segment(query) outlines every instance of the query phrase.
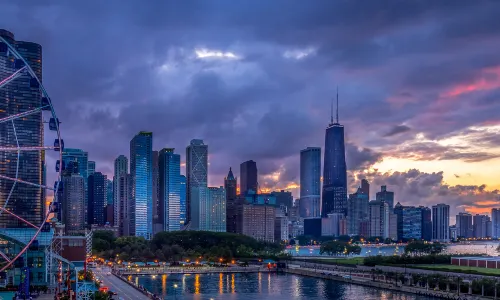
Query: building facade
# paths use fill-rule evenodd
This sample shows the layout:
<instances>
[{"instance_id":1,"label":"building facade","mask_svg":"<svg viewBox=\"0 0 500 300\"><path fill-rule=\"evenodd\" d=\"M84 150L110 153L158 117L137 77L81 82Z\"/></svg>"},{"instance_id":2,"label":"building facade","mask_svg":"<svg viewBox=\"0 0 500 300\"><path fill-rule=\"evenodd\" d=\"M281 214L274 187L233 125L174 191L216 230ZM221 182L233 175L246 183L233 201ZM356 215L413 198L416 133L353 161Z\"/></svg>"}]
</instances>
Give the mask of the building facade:
<instances>
[{"instance_id":1,"label":"building facade","mask_svg":"<svg viewBox=\"0 0 500 300\"><path fill-rule=\"evenodd\" d=\"M64 186L63 195L61 200L62 204L62 222L65 226L65 233L68 235L80 234L84 232L85 227L84 216L85 209L84 208L85 193L83 176L76 173L72 174L67 174L62 177L63 185Z\"/></svg>"},{"instance_id":2,"label":"building facade","mask_svg":"<svg viewBox=\"0 0 500 300\"><path fill-rule=\"evenodd\" d=\"M236 217L237 209L236 205L237 195L237 178L235 178L231 168L230 167L228 174L224 179L224 187L226 191L226 228L227 232L237 233L237 215Z\"/></svg>"},{"instance_id":3,"label":"building facade","mask_svg":"<svg viewBox=\"0 0 500 300\"><path fill-rule=\"evenodd\" d=\"M348 230L348 234L353 235L360 235L361 233L360 227L361 221L369 220L369 201L368 194L365 194L362 188L358 188L357 192L349 195L347 215Z\"/></svg>"},{"instance_id":4,"label":"building facade","mask_svg":"<svg viewBox=\"0 0 500 300\"><path fill-rule=\"evenodd\" d=\"M77 164L72 164L73 168L77 168L78 173L83 177L84 181L85 198L84 201L84 215L85 225L88 221L88 152L81 149L69 148L65 148L62 154L62 158L65 165L69 167L71 162L77 162ZM74 169L72 172L75 173Z\"/></svg>"},{"instance_id":5,"label":"building facade","mask_svg":"<svg viewBox=\"0 0 500 300\"><path fill-rule=\"evenodd\" d=\"M131 214L130 209L132 198L132 192L133 188L132 183L132 179L131 174L121 173L117 181L118 187L118 200L117 198L118 204L119 218L118 223L115 219L115 223L118 227L118 232L119 236L131 236Z\"/></svg>"},{"instance_id":6,"label":"building facade","mask_svg":"<svg viewBox=\"0 0 500 300\"><path fill-rule=\"evenodd\" d=\"M199 216L193 216L193 212L191 212L192 207L199 206L201 199L199 198L195 198L195 196L201 196L206 195L208 167L208 145L204 144L203 140L197 139L192 139L190 144L186 149L186 196L187 194L186 203L186 223L188 223L195 217L199 220Z\"/></svg>"},{"instance_id":7,"label":"building facade","mask_svg":"<svg viewBox=\"0 0 500 300\"><path fill-rule=\"evenodd\" d=\"M321 221L321 235L324 236L330 236L337 237L341 235L342 235L341 224L342 220L346 218L345 217L342 213L330 213L332 214L328 214L327 218L322 218Z\"/></svg>"},{"instance_id":8,"label":"building facade","mask_svg":"<svg viewBox=\"0 0 500 300\"><path fill-rule=\"evenodd\" d=\"M449 233L449 214L450 206L445 204L438 204L433 206L432 207L432 217L433 237L433 241L444 242L450 242Z\"/></svg>"},{"instance_id":9,"label":"building facade","mask_svg":"<svg viewBox=\"0 0 500 300\"><path fill-rule=\"evenodd\" d=\"M107 177L100 172L96 172L88 177L88 225L97 225L101 226L105 225L106 221L106 214L105 210L107 203Z\"/></svg>"},{"instance_id":10,"label":"building facade","mask_svg":"<svg viewBox=\"0 0 500 300\"><path fill-rule=\"evenodd\" d=\"M456 217L456 223L457 237L468 238L473 238L473 234L472 215L468 213L460 212Z\"/></svg>"},{"instance_id":11,"label":"building facade","mask_svg":"<svg viewBox=\"0 0 500 300\"><path fill-rule=\"evenodd\" d=\"M187 198L186 191L186 176L184 175L180 175L180 181L179 179L180 185L180 214L179 219L181 228L186 225L186 196Z\"/></svg>"},{"instance_id":12,"label":"building facade","mask_svg":"<svg viewBox=\"0 0 500 300\"><path fill-rule=\"evenodd\" d=\"M123 182L119 180L122 175L128 174L128 160L126 156L120 154L114 161L113 189L113 198L114 216L114 220L115 226L119 226L123 221L120 217L124 213L120 211L121 207L120 198L120 191L123 187L119 185Z\"/></svg>"},{"instance_id":13,"label":"building facade","mask_svg":"<svg viewBox=\"0 0 500 300\"><path fill-rule=\"evenodd\" d=\"M161 202L159 192L160 194L159 173L159 151L152 151L152 183L153 215L153 233L155 234L159 232L164 230L164 218L160 214L160 210Z\"/></svg>"},{"instance_id":14,"label":"building facade","mask_svg":"<svg viewBox=\"0 0 500 300\"><path fill-rule=\"evenodd\" d=\"M174 153L174 148L164 148L159 153L159 214L158 221L162 226L161 231L175 231L180 230L180 200L181 196L180 169L180 155Z\"/></svg>"},{"instance_id":15,"label":"building facade","mask_svg":"<svg viewBox=\"0 0 500 300\"><path fill-rule=\"evenodd\" d=\"M492 238L499 238L500 236L500 208L492 208L491 214L492 230Z\"/></svg>"},{"instance_id":16,"label":"building facade","mask_svg":"<svg viewBox=\"0 0 500 300\"><path fill-rule=\"evenodd\" d=\"M3 178L0 182L0 206L34 224L41 224L44 214L45 203L44 192L39 186L22 184ZM31 76L26 73L0 88L0 119L41 107L41 94L39 88L30 84ZM15 147L17 143L24 147L39 147L44 146L44 128L41 110L16 119L12 122L0 122L0 147ZM0 151L1 162L0 167L0 174L7 177L20 179L39 185L43 185L43 176L45 156L45 151L22 151L18 160L17 151ZM42 82L42 48L38 43L15 41L13 33L0 29L0 35L8 41L19 53L24 58ZM0 78L4 79L17 71L12 54L7 57L7 49L3 46L0 50ZM26 227L25 223L2 212L0 216L0 227Z\"/></svg>"},{"instance_id":17,"label":"building facade","mask_svg":"<svg viewBox=\"0 0 500 300\"><path fill-rule=\"evenodd\" d=\"M88 161L87 168L87 172L88 176L90 176L96 172L96 162L94 161Z\"/></svg>"},{"instance_id":18,"label":"building facade","mask_svg":"<svg viewBox=\"0 0 500 300\"><path fill-rule=\"evenodd\" d=\"M487 235L490 233L491 235L491 230L488 230L488 226L491 226L491 224L489 216L476 214L473 218L473 236L476 238L482 238L491 237Z\"/></svg>"},{"instance_id":19,"label":"building facade","mask_svg":"<svg viewBox=\"0 0 500 300\"><path fill-rule=\"evenodd\" d=\"M258 240L270 242L274 242L275 222L275 208L267 205L249 204L238 205L238 213L237 213L241 227L242 234L252 237Z\"/></svg>"},{"instance_id":20,"label":"building facade","mask_svg":"<svg viewBox=\"0 0 500 300\"><path fill-rule=\"evenodd\" d=\"M321 172L321 147L309 147L300 151L300 189L299 212L301 218L319 217L320 215Z\"/></svg>"},{"instance_id":21,"label":"building facade","mask_svg":"<svg viewBox=\"0 0 500 300\"><path fill-rule=\"evenodd\" d=\"M388 203L390 209L392 210L394 207L394 192L392 192L388 191L386 186L381 186L381 191L376 193L376 200L381 201Z\"/></svg>"},{"instance_id":22,"label":"building facade","mask_svg":"<svg viewBox=\"0 0 500 300\"><path fill-rule=\"evenodd\" d=\"M389 228L390 230L389 221L389 206L387 202L375 200L369 202L370 223L370 237L380 237L384 239L389 238Z\"/></svg>"},{"instance_id":23,"label":"building facade","mask_svg":"<svg viewBox=\"0 0 500 300\"><path fill-rule=\"evenodd\" d=\"M250 160L240 164L240 195L244 195L250 190L258 193L258 174L256 162L252 160Z\"/></svg>"},{"instance_id":24,"label":"building facade","mask_svg":"<svg viewBox=\"0 0 500 300\"><path fill-rule=\"evenodd\" d=\"M420 206L422 213L422 239L426 241L431 241L432 239L432 212L430 208L422 206Z\"/></svg>"},{"instance_id":25,"label":"building facade","mask_svg":"<svg viewBox=\"0 0 500 300\"><path fill-rule=\"evenodd\" d=\"M130 234L136 236L143 237L147 239L151 238L153 234L153 193L152 180L153 176L152 163L152 144L153 136L152 132L140 131L130 142L130 173L132 181L132 193L129 205L130 213Z\"/></svg>"}]
</instances>

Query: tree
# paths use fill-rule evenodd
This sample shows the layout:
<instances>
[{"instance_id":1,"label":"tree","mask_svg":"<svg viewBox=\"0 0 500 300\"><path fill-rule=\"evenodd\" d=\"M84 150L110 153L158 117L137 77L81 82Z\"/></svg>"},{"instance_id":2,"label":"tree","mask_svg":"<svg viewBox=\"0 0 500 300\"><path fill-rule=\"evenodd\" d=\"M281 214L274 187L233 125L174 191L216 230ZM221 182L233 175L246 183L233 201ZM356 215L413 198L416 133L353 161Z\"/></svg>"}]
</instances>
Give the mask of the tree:
<instances>
[{"instance_id":1,"label":"tree","mask_svg":"<svg viewBox=\"0 0 500 300\"><path fill-rule=\"evenodd\" d=\"M343 253L346 248L347 243L339 241L329 241L321 244L320 250L320 254L324 254L325 253L331 256L334 255L338 255L342 253Z\"/></svg>"}]
</instances>

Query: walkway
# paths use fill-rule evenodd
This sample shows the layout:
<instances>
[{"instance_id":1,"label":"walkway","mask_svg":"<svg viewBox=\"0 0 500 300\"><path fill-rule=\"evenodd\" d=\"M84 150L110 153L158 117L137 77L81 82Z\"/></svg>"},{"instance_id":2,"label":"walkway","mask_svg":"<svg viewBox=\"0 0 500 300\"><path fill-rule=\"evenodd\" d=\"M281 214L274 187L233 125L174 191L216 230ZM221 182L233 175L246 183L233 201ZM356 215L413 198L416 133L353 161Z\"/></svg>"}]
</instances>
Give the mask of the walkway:
<instances>
[{"instance_id":1,"label":"walkway","mask_svg":"<svg viewBox=\"0 0 500 300\"><path fill-rule=\"evenodd\" d=\"M117 293L117 295L112 297L115 299L119 299L121 298L125 300L139 300L150 299L146 295L139 291L135 288L114 275L108 275L112 271L108 268L97 268L93 270L94 274L98 277L103 281L102 285L109 287L109 290Z\"/></svg>"}]
</instances>

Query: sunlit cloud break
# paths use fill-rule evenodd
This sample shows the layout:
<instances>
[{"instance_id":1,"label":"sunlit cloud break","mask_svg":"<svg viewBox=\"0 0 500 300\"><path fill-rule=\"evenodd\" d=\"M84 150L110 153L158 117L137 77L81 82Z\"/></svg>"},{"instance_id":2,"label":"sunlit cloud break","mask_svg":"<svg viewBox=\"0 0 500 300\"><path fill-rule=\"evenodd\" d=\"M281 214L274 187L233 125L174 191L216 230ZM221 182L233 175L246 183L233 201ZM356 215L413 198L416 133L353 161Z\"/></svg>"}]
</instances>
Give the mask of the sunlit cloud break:
<instances>
[{"instance_id":1,"label":"sunlit cloud break","mask_svg":"<svg viewBox=\"0 0 500 300\"><path fill-rule=\"evenodd\" d=\"M300 60L310 55L312 55L316 53L316 49L309 47L310 48L300 49L288 50L284 52L283 56L288 59L295 59Z\"/></svg>"},{"instance_id":2,"label":"sunlit cloud break","mask_svg":"<svg viewBox=\"0 0 500 300\"><path fill-rule=\"evenodd\" d=\"M195 48L195 53L198 59L216 58L225 59L241 59L241 57L231 52L224 52L216 50L212 50L204 48L197 48L196 50Z\"/></svg>"}]
</instances>

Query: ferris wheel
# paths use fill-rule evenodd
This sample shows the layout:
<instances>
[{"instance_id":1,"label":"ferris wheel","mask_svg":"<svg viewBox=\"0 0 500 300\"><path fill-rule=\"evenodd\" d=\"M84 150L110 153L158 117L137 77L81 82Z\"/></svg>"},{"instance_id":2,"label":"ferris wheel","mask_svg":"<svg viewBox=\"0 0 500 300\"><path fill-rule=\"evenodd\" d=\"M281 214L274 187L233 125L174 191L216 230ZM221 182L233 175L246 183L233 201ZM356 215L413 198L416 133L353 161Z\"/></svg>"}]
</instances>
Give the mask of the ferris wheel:
<instances>
[{"instance_id":1,"label":"ferris wheel","mask_svg":"<svg viewBox=\"0 0 500 300\"><path fill-rule=\"evenodd\" d=\"M41 82L41 48L39 58L21 55L25 49L19 46L16 47L9 37L0 35L0 228L7 231L15 228L23 230L24 240L21 246L15 252L9 253L0 250L0 273L11 267L17 261L23 259L23 255L32 247L38 244L37 238L41 232L50 231L49 217L61 209L59 200L61 196L63 187L61 177L64 166L62 158L64 143L60 135L59 122L54 110L50 98ZM52 168L45 168L45 154L51 150L57 157L56 165ZM55 179L54 186L46 184L46 178ZM53 198L46 209L46 197L53 194ZM43 117L48 117L48 127ZM46 144L47 139L52 142Z\"/></svg>"}]
</instances>

